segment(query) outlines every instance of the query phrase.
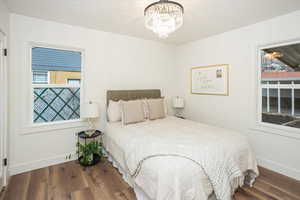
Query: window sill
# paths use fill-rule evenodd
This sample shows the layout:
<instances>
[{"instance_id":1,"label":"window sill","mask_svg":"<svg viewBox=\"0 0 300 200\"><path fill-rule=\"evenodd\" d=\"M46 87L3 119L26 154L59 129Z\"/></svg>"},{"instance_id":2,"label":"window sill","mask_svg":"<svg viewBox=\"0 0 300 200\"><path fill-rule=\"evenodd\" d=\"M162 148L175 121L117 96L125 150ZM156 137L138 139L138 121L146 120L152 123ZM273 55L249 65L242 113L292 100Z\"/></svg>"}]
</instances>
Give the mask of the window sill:
<instances>
[{"instance_id":1,"label":"window sill","mask_svg":"<svg viewBox=\"0 0 300 200\"><path fill-rule=\"evenodd\" d=\"M251 128L250 130L262 132L272 134L279 135L281 136L290 138L300 140L300 129L290 127L279 125L262 122L257 122L254 128Z\"/></svg>"},{"instance_id":2,"label":"window sill","mask_svg":"<svg viewBox=\"0 0 300 200\"><path fill-rule=\"evenodd\" d=\"M44 132L48 132L51 131L68 129L77 128L82 128L87 127L87 122L86 122L82 120L70 120L68 121L51 122L47 123L33 124L29 126L19 129L19 134L23 135L36 134Z\"/></svg>"}]
</instances>

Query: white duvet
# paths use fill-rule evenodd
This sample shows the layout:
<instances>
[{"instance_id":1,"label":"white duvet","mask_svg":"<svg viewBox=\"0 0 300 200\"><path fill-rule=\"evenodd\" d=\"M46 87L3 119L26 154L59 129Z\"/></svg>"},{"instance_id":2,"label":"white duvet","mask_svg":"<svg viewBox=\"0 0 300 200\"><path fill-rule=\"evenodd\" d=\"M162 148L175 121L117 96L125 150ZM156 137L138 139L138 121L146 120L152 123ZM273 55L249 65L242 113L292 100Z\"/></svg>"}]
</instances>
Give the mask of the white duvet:
<instances>
[{"instance_id":1,"label":"white duvet","mask_svg":"<svg viewBox=\"0 0 300 200\"><path fill-rule=\"evenodd\" d=\"M218 200L226 200L231 199L233 193L237 187L243 185L245 177L250 184L258 174L257 165L253 152L245 137L238 133L231 131L173 117L168 117L164 119L134 124L123 127L121 125L117 126L120 131L108 131L107 137L112 139L113 143L121 148L120 152L113 155L128 171L135 184L139 186L151 199L162 200L188 200L192 199L196 200L207 199L213 190ZM107 147L109 151L114 149Z\"/></svg>"}]
</instances>

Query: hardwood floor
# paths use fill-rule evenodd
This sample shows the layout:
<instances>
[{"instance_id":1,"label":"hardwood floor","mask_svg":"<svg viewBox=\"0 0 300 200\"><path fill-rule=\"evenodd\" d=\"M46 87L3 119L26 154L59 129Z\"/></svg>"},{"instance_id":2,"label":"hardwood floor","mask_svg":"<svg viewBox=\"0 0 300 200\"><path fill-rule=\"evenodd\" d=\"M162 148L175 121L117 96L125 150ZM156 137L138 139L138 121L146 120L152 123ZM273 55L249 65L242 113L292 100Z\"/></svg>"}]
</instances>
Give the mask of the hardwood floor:
<instances>
[{"instance_id":1,"label":"hardwood floor","mask_svg":"<svg viewBox=\"0 0 300 200\"><path fill-rule=\"evenodd\" d=\"M121 176L115 168L106 160L95 166L83 169L84 168L74 162L70 162L36 170L13 176L2 198L4 200L134 200L136 199L133 191L123 180ZM239 189L235 195L235 200L300 200L300 182L284 176L263 168L260 168L261 175L257 180L253 188L245 187Z\"/></svg>"}]
</instances>

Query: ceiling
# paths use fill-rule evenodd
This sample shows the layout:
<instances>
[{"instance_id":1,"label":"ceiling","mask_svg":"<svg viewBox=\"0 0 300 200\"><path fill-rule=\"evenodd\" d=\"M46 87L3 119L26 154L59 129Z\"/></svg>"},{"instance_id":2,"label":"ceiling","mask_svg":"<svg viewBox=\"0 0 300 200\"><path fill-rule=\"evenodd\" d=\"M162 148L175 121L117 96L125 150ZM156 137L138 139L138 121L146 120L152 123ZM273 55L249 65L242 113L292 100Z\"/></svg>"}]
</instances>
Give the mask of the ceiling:
<instances>
[{"instance_id":1,"label":"ceiling","mask_svg":"<svg viewBox=\"0 0 300 200\"><path fill-rule=\"evenodd\" d=\"M220 33L251 24L300 9L300 0L175 0L183 5L185 9L184 24L179 30L172 34L166 39L159 39L149 30L144 27L143 15L143 11L146 6L157 0L4 0L11 12L24 15L73 25L77 25L89 28L118 33L146 39L175 44L180 44Z\"/></svg>"}]
</instances>

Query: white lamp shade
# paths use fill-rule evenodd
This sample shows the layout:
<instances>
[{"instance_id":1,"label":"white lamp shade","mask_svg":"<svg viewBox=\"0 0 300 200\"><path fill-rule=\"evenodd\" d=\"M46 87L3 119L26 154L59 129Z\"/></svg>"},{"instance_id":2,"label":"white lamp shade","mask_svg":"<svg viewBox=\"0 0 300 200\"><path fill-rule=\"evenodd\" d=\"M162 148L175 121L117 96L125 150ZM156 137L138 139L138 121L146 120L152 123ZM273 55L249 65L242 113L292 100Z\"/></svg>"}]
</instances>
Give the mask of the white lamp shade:
<instances>
[{"instance_id":1,"label":"white lamp shade","mask_svg":"<svg viewBox=\"0 0 300 200\"><path fill-rule=\"evenodd\" d=\"M98 103L97 105L97 103L89 102L90 103L85 103L81 105L81 112L80 114L81 118L95 118L99 117Z\"/></svg>"},{"instance_id":2,"label":"white lamp shade","mask_svg":"<svg viewBox=\"0 0 300 200\"><path fill-rule=\"evenodd\" d=\"M176 108L184 108L185 105L184 100L183 98L179 97L175 97L173 100L173 107Z\"/></svg>"}]
</instances>

